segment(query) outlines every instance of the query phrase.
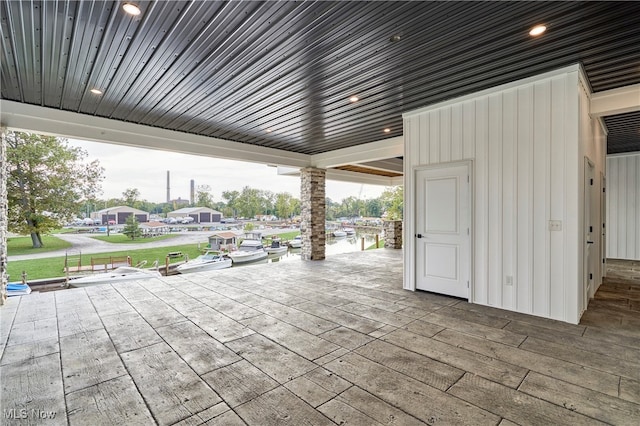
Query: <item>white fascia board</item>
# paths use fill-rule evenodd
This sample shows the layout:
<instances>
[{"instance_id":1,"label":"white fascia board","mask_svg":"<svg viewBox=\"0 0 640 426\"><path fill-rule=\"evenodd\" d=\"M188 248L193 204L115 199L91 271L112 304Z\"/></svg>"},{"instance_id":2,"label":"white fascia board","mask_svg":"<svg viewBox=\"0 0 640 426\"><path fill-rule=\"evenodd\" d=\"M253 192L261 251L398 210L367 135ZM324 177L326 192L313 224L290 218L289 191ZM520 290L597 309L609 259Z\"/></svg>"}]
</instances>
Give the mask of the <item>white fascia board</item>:
<instances>
[{"instance_id":1,"label":"white fascia board","mask_svg":"<svg viewBox=\"0 0 640 426\"><path fill-rule=\"evenodd\" d=\"M349 182L353 183L383 186L395 186L398 178L390 178L388 177L348 171L332 169L328 169L325 176L326 180Z\"/></svg>"},{"instance_id":2,"label":"white fascia board","mask_svg":"<svg viewBox=\"0 0 640 426\"><path fill-rule=\"evenodd\" d=\"M368 162L359 164L360 166L372 169L393 172L403 174L403 160L398 158L388 158L390 159Z\"/></svg>"},{"instance_id":3,"label":"white fascia board","mask_svg":"<svg viewBox=\"0 0 640 426\"><path fill-rule=\"evenodd\" d=\"M298 167L306 167L310 165L311 156L307 155L231 141L169 130L99 117L5 100L0 100L1 125L14 130L20 130L43 134L143 148L153 149L242 161Z\"/></svg>"},{"instance_id":4,"label":"white fascia board","mask_svg":"<svg viewBox=\"0 0 640 426\"><path fill-rule=\"evenodd\" d=\"M311 155L311 165L312 167L329 169L335 167L352 164L357 164L391 158L400 157L404 156L404 136L399 136L359 145L318 154Z\"/></svg>"},{"instance_id":5,"label":"white fascia board","mask_svg":"<svg viewBox=\"0 0 640 426\"><path fill-rule=\"evenodd\" d=\"M637 84L623 87L595 93L591 94L590 113L592 117L600 117L636 111L640 111L640 84Z\"/></svg>"}]
</instances>

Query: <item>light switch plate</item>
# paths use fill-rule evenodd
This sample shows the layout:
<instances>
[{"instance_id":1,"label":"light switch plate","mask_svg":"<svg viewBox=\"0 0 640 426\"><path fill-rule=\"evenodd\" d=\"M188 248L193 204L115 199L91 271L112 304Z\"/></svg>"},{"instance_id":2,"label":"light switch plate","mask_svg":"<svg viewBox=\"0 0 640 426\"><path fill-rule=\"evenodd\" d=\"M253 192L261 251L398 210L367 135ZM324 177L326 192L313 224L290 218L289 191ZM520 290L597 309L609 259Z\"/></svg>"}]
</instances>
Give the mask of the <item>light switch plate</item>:
<instances>
[{"instance_id":1,"label":"light switch plate","mask_svg":"<svg viewBox=\"0 0 640 426\"><path fill-rule=\"evenodd\" d=\"M556 220L550 220L549 223L549 230L552 231L561 231L562 229L562 221Z\"/></svg>"}]
</instances>

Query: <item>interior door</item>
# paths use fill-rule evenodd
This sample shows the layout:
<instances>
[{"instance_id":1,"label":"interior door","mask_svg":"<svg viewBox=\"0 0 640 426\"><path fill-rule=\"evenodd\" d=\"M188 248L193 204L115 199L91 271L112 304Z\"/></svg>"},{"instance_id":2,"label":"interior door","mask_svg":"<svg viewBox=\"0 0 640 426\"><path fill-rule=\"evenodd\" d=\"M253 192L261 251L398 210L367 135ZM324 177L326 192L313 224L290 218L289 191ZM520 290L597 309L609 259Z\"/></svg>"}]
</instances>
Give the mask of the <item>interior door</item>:
<instances>
[{"instance_id":1,"label":"interior door","mask_svg":"<svg viewBox=\"0 0 640 426\"><path fill-rule=\"evenodd\" d=\"M471 268L470 235L471 212L469 182L469 166L466 164L454 166L424 169L416 171L416 263L416 289L424 290L469 299L469 285Z\"/></svg>"}]
</instances>

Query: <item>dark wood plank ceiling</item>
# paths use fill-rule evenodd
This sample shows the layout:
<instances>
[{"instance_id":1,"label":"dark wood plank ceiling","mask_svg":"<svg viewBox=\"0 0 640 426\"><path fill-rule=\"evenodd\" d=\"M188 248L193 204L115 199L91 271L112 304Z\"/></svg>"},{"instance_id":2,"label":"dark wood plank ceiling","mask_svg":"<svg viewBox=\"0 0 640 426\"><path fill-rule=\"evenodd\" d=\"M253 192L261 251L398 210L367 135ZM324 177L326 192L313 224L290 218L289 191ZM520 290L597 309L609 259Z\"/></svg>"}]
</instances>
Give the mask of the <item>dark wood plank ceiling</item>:
<instances>
[{"instance_id":1,"label":"dark wood plank ceiling","mask_svg":"<svg viewBox=\"0 0 640 426\"><path fill-rule=\"evenodd\" d=\"M401 135L403 112L581 61L595 92L640 83L640 2L423 2L289 1L284 2L140 1L141 15L134 17L123 12L121 1L2 1L1 98L20 102L308 154L319 153ZM528 29L539 22L548 25L548 32L538 38L529 37ZM92 87L104 91L102 95L91 94ZM357 103L348 101L352 94L361 98Z\"/></svg>"}]
</instances>

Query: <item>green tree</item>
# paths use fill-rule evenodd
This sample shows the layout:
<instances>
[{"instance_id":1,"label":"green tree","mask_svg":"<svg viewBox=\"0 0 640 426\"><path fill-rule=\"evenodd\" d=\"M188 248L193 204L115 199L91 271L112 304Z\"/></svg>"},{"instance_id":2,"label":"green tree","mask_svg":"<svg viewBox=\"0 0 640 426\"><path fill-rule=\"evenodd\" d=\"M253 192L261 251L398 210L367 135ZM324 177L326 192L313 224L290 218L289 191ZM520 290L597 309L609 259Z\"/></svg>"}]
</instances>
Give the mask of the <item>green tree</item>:
<instances>
[{"instance_id":1,"label":"green tree","mask_svg":"<svg viewBox=\"0 0 640 426\"><path fill-rule=\"evenodd\" d=\"M8 178L7 182L9 231L31 235L33 248L43 247L41 234L64 225L80 211L85 200L93 199L99 191L104 171L97 160L87 164L82 162L87 156L86 151L76 147L70 147L65 139L22 132L10 132L6 133Z\"/></svg>"},{"instance_id":2,"label":"green tree","mask_svg":"<svg viewBox=\"0 0 640 426\"><path fill-rule=\"evenodd\" d=\"M403 186L397 186L390 188L386 188L380 198L384 207L385 214L387 219L394 220L398 220L403 218Z\"/></svg>"},{"instance_id":3,"label":"green tree","mask_svg":"<svg viewBox=\"0 0 640 426\"><path fill-rule=\"evenodd\" d=\"M206 207L213 208L214 203L212 194L211 193L211 187L208 185L198 185L196 189L196 193L195 200L197 206L202 207Z\"/></svg>"},{"instance_id":4,"label":"green tree","mask_svg":"<svg viewBox=\"0 0 640 426\"><path fill-rule=\"evenodd\" d=\"M125 225L123 229L123 233L133 240L140 236L141 232L138 221L134 214L130 214L125 221Z\"/></svg>"},{"instance_id":5,"label":"green tree","mask_svg":"<svg viewBox=\"0 0 640 426\"><path fill-rule=\"evenodd\" d=\"M299 211L300 207L300 200L294 198L291 194L287 193L277 193L275 197L274 207L275 215L282 219L288 219L294 216Z\"/></svg>"},{"instance_id":6,"label":"green tree","mask_svg":"<svg viewBox=\"0 0 640 426\"><path fill-rule=\"evenodd\" d=\"M122 193L123 197L124 205L132 207L137 208L138 203L140 196L140 191L136 188L128 188Z\"/></svg>"},{"instance_id":7,"label":"green tree","mask_svg":"<svg viewBox=\"0 0 640 426\"><path fill-rule=\"evenodd\" d=\"M226 209L223 210L225 217L235 217L239 215L238 208L238 199L241 194L237 191L223 191L222 194L223 199L227 201L226 205Z\"/></svg>"}]
</instances>

